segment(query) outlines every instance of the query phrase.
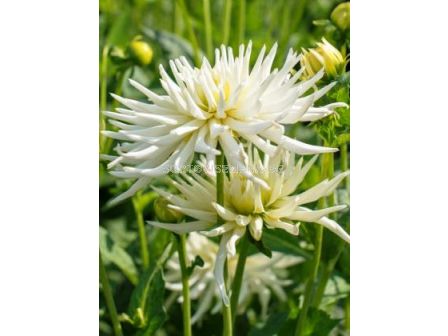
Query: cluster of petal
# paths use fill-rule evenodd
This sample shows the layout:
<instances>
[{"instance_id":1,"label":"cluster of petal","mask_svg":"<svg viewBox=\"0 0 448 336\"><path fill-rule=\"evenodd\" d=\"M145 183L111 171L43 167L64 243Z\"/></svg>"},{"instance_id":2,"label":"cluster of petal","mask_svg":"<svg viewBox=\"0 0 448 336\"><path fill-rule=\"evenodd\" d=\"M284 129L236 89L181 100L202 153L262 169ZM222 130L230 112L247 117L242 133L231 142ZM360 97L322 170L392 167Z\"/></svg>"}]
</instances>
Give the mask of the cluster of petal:
<instances>
[{"instance_id":1,"label":"cluster of petal","mask_svg":"<svg viewBox=\"0 0 448 336\"><path fill-rule=\"evenodd\" d=\"M238 313L244 312L254 296L258 297L261 307L261 317L266 318L272 292L280 301L287 301L287 296L283 287L291 285L293 281L287 280L287 268L305 261L302 257L285 255L279 252L274 252L271 259L259 253L251 255L246 259L245 271L239 298ZM216 243L201 235L193 232L189 236L187 240L187 256L190 261L194 260L196 256L200 256L204 262L203 267L195 267L189 281L192 300L200 300L198 307L192 318L192 323L199 322L207 312L217 313L222 305L213 272L215 258L219 247ZM173 256L167 263L167 270L165 274L166 287L172 291L175 298L182 302L182 291L181 272L177 254ZM228 259L229 278L233 280L235 273L238 258L234 256Z\"/></svg>"},{"instance_id":2,"label":"cluster of petal","mask_svg":"<svg viewBox=\"0 0 448 336\"><path fill-rule=\"evenodd\" d=\"M316 75L320 71L324 69L327 75L331 77L335 77L340 74L344 67L346 62L340 51L332 45L323 37L322 42L317 42L317 47L308 50L302 49L302 57L300 61L302 68L304 69L303 78L310 78Z\"/></svg>"},{"instance_id":3,"label":"cluster of petal","mask_svg":"<svg viewBox=\"0 0 448 336\"><path fill-rule=\"evenodd\" d=\"M236 242L248 231L255 240L261 240L263 227L282 229L293 235L299 235L299 222L312 222L322 225L346 241L350 241L349 235L333 220L325 216L331 213L344 209L347 205L339 205L322 209L312 210L304 205L314 202L323 197L329 196L349 173L343 172L330 180L326 179L309 189L298 194L293 194L317 158L316 155L304 165L302 156L295 164L295 154L283 150L273 157L265 156L261 160L258 150L251 147L247 148L248 156L248 166L254 176L268 185L271 189L264 189L243 174L238 170L230 170L229 178L225 177L224 186L226 192L223 206L216 203L216 188L215 177L211 176L204 177L195 172L179 174L173 182L180 194L173 194L158 188L153 188L171 203L169 207L194 219L193 221L176 224L164 223L149 221L151 225L167 229L177 233L184 233L198 231L209 237L222 236L216 257L215 266L215 276L225 304L229 302L224 283L223 265L228 254L233 257L236 253ZM225 221L222 225L216 226L218 215Z\"/></svg>"},{"instance_id":4,"label":"cluster of petal","mask_svg":"<svg viewBox=\"0 0 448 336\"><path fill-rule=\"evenodd\" d=\"M302 56L290 50L282 68L271 69L277 49L276 43L266 56L266 47L263 47L254 64L250 68L251 46L250 42L247 47L240 45L238 56L234 56L232 49L224 46L216 50L214 67L205 57L200 68L192 67L184 56L169 62L173 77L169 76L164 67L160 66L161 84L166 94L161 96L132 80L131 85L148 97L149 103L113 96L127 108L118 108L116 112L103 112L117 131L103 131L105 135L119 141L116 147L117 156L106 156L111 174L117 177L137 179L133 186L114 201L117 202L131 196L146 185L152 177L165 175L171 171L177 172L190 162L195 152L205 154L208 169L212 174L216 157L223 151L229 163L236 167L244 168L245 176L264 187L267 186L247 169L247 155L243 149L241 141L252 143L267 155L273 156L280 147L301 155L333 152L338 149L310 145L286 136L284 125L317 120L330 115L336 107L347 106L343 103L334 103L315 108L314 102L323 96L333 87L335 82L319 89L315 85L324 74L324 69L305 81L300 81L304 68L291 75Z\"/></svg>"}]
</instances>

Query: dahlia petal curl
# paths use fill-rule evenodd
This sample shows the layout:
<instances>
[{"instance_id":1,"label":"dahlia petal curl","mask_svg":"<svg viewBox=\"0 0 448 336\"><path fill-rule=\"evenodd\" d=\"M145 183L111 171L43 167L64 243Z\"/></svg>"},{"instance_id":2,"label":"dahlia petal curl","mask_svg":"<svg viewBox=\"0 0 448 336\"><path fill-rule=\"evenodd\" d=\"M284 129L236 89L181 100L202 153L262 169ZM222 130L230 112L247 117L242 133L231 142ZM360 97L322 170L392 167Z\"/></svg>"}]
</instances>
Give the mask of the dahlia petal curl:
<instances>
[{"instance_id":1,"label":"dahlia petal curl","mask_svg":"<svg viewBox=\"0 0 448 336\"><path fill-rule=\"evenodd\" d=\"M339 184L349 175L349 171L342 172L329 179L325 179L310 188L296 192L317 159L317 154L305 163L303 156L296 160L295 154L281 149L275 157L265 156L261 158L259 151L251 146L247 148L249 169L256 178L264 181L270 188L264 189L251 180L242 171L232 171L224 177L224 201L222 205L217 203L216 176L204 176L193 171L180 173L170 180L176 191L171 192L156 187L152 188L170 203L168 207L191 218L183 222L175 224L152 221L146 221L150 225L179 233L199 232L206 237L220 237L220 243L215 252L214 275L215 280L224 305L228 305L230 301L224 282L224 266L226 258L236 257L236 245L244 235L249 234L254 240L261 241L264 229L275 229L285 231L292 235L299 236L299 228L302 222L319 224L350 244L350 236L337 222L326 216L346 209L348 205L340 204L320 209L314 207L313 203L334 193ZM199 162L204 168L206 161L202 158ZM217 224L218 216L223 220L223 224Z\"/></svg>"},{"instance_id":2,"label":"dahlia petal curl","mask_svg":"<svg viewBox=\"0 0 448 336\"><path fill-rule=\"evenodd\" d=\"M132 195L146 184L150 178L165 175L170 172L177 172L185 165L190 163L195 152L205 154L209 172L213 173L216 155L221 154L220 147L231 165L247 172L246 177L263 188L268 186L247 170L247 155L243 149L242 141L250 143L269 156L274 156L281 147L298 154L304 155L334 152L338 149L311 145L286 136L284 125L318 120L329 115L343 103L314 107L314 103L331 89L335 82L318 89L316 83L324 74L323 69L305 81L300 80L303 68L292 75L292 70L300 61L302 55L290 50L281 69L271 69L277 49L276 43L267 54L265 45L261 50L254 64L250 67L252 44L240 45L237 57L231 48L223 46L215 50L215 65L211 65L205 57L200 68L191 66L184 56L169 62L172 78L160 64L160 81L165 94L159 95L133 80L129 83L148 98L149 103L142 102L113 95L125 108L119 108L114 112L104 111L110 123L116 127L117 131L103 131L104 135L117 140L120 144L115 148L117 155L104 157L109 163L111 174L117 177L138 179L130 190L112 201L116 203Z\"/></svg>"}]
</instances>

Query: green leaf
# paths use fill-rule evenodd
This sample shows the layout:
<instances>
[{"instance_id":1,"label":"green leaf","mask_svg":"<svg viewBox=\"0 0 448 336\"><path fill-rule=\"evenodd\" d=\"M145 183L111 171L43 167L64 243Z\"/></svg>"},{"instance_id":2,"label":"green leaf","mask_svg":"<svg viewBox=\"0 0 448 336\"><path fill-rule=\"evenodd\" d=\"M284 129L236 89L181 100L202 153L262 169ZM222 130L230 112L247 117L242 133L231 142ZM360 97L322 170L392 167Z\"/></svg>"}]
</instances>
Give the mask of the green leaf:
<instances>
[{"instance_id":1,"label":"green leaf","mask_svg":"<svg viewBox=\"0 0 448 336\"><path fill-rule=\"evenodd\" d=\"M274 250L289 254L301 256L307 259L311 259L312 257L311 253L302 249L299 245L299 241L298 237L289 234L281 230L263 230L263 238L266 244L267 244Z\"/></svg>"},{"instance_id":2,"label":"green leaf","mask_svg":"<svg viewBox=\"0 0 448 336\"><path fill-rule=\"evenodd\" d=\"M320 302L320 307L328 306L334 304L341 299L345 298L349 295L350 291L350 286L348 282L343 278L338 276L334 276L328 280L321 303Z\"/></svg>"},{"instance_id":3,"label":"green leaf","mask_svg":"<svg viewBox=\"0 0 448 336\"><path fill-rule=\"evenodd\" d=\"M136 232L127 230L126 225L126 219L123 217L106 221L105 224L108 233L111 239L119 246L125 249L136 239L138 235Z\"/></svg>"},{"instance_id":4,"label":"green leaf","mask_svg":"<svg viewBox=\"0 0 448 336\"><path fill-rule=\"evenodd\" d=\"M270 316L269 317L267 321L260 327L256 327L251 330L249 334L249 336L272 336L277 335L279 331L286 321L287 321L288 317L288 313L282 312L280 313L276 313Z\"/></svg>"},{"instance_id":5,"label":"green leaf","mask_svg":"<svg viewBox=\"0 0 448 336\"><path fill-rule=\"evenodd\" d=\"M200 267L200 268L204 266L204 261L200 256L196 256L192 263L190 267L187 268L187 272L189 276L191 276L193 272L195 267Z\"/></svg>"},{"instance_id":6,"label":"green leaf","mask_svg":"<svg viewBox=\"0 0 448 336\"><path fill-rule=\"evenodd\" d=\"M158 42L163 49L168 52L168 58L171 59L177 58L181 56L187 56L191 59L193 59L193 49L189 41L177 35L171 33L167 31L159 30L155 30L148 27L143 27L142 31L145 36Z\"/></svg>"},{"instance_id":7,"label":"green leaf","mask_svg":"<svg viewBox=\"0 0 448 336\"><path fill-rule=\"evenodd\" d=\"M258 250L260 252L266 256L270 258L272 258L272 253L271 249L265 246L262 239L258 241L256 240L250 235L248 235L248 236L250 243L254 245Z\"/></svg>"},{"instance_id":8,"label":"green leaf","mask_svg":"<svg viewBox=\"0 0 448 336\"><path fill-rule=\"evenodd\" d=\"M136 285L138 281L138 272L136 267L132 259L128 253L112 239L108 232L105 228L101 227L100 228L99 242L101 254L105 263L112 263L116 265L124 274L129 280L132 284Z\"/></svg>"},{"instance_id":9,"label":"green leaf","mask_svg":"<svg viewBox=\"0 0 448 336\"><path fill-rule=\"evenodd\" d=\"M307 336L328 336L333 329L339 324L340 320L338 319L332 319L326 312L314 308L310 308L308 312L308 316L304 335Z\"/></svg>"},{"instance_id":10,"label":"green leaf","mask_svg":"<svg viewBox=\"0 0 448 336\"><path fill-rule=\"evenodd\" d=\"M167 319L164 303L165 285L163 277L163 269L164 265L174 251L173 244L169 244L164 251L158 260L151 262L149 267L144 273L132 294L128 311L128 315L131 320L133 325L138 329L137 336L149 336L154 335L155 331L159 329Z\"/></svg>"},{"instance_id":11,"label":"green leaf","mask_svg":"<svg viewBox=\"0 0 448 336\"><path fill-rule=\"evenodd\" d=\"M132 21L131 10L128 8L124 8L120 14L114 21L110 29L109 33L107 37L107 44L109 45L116 46L125 47L132 37L134 33L135 29L135 24L133 19Z\"/></svg>"}]
</instances>

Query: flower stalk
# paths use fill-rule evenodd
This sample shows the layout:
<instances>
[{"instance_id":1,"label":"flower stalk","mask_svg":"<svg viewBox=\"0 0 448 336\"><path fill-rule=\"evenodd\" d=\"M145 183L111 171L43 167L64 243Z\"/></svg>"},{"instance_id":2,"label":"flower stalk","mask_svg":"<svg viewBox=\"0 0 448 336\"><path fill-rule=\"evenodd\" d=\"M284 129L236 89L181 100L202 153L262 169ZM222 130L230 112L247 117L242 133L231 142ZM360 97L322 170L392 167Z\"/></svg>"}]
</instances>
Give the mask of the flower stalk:
<instances>
[{"instance_id":1,"label":"flower stalk","mask_svg":"<svg viewBox=\"0 0 448 336\"><path fill-rule=\"evenodd\" d=\"M107 86L108 64L108 60L109 46L105 45L102 51L101 60L100 83L100 130L106 130L106 123L105 118L102 112L107 109ZM104 149L109 138L104 137L100 132L100 152L105 153Z\"/></svg>"},{"instance_id":2,"label":"flower stalk","mask_svg":"<svg viewBox=\"0 0 448 336\"><path fill-rule=\"evenodd\" d=\"M188 37L193 48L194 60L197 66L199 66L200 62L200 54L198 42L196 37L188 10L186 6L185 0L177 0L177 4L178 3L183 15L187 31Z\"/></svg>"},{"instance_id":3,"label":"flower stalk","mask_svg":"<svg viewBox=\"0 0 448 336\"><path fill-rule=\"evenodd\" d=\"M182 309L183 316L184 336L192 336L191 323L191 302L190 298L189 277L188 273L187 264L186 240L185 233L181 235L176 235L178 244L178 251L179 261L181 269L182 285L182 292L183 296Z\"/></svg>"},{"instance_id":4,"label":"flower stalk","mask_svg":"<svg viewBox=\"0 0 448 336\"><path fill-rule=\"evenodd\" d=\"M102 285L103 294L105 299L107 308L109 312L110 317L115 336L123 336L121 325L119 320L117 311L113 297L111 288L104 264L103 263L101 255L101 251L99 254L99 269L100 281Z\"/></svg>"},{"instance_id":5,"label":"flower stalk","mask_svg":"<svg viewBox=\"0 0 448 336\"><path fill-rule=\"evenodd\" d=\"M229 41L230 33L231 16L232 4L232 0L226 0L225 2L224 17L224 21L223 19L224 24L223 31L223 44L227 45Z\"/></svg>"},{"instance_id":6,"label":"flower stalk","mask_svg":"<svg viewBox=\"0 0 448 336\"><path fill-rule=\"evenodd\" d=\"M206 50L207 56L210 60L213 56L213 50L212 29L211 19L210 8L210 0L203 0L204 25L205 29L206 43Z\"/></svg>"},{"instance_id":7,"label":"flower stalk","mask_svg":"<svg viewBox=\"0 0 448 336\"><path fill-rule=\"evenodd\" d=\"M132 201L136 218L140 243L140 254L142 262L143 269L147 269L149 266L149 259L148 244L147 240L144 220L142 211L140 208L138 200L138 195L133 197Z\"/></svg>"},{"instance_id":8,"label":"flower stalk","mask_svg":"<svg viewBox=\"0 0 448 336\"><path fill-rule=\"evenodd\" d=\"M318 307L323 297L327 283L342 253L345 246L343 244L339 244L336 252L334 256L328 261L326 265L323 269L319 284L317 288L313 306ZM343 144L341 147L341 151L340 164L341 171L348 171L348 155L347 144ZM334 159L329 168L329 174L334 174ZM349 177L347 176L345 183L345 187L347 192L349 192ZM329 197L329 201L334 201L334 194ZM349 231L349 222L348 224L347 231Z\"/></svg>"},{"instance_id":9,"label":"flower stalk","mask_svg":"<svg viewBox=\"0 0 448 336\"><path fill-rule=\"evenodd\" d=\"M239 296L243 278L243 276L249 249L249 240L246 232L246 235L242 238L240 243L241 247L240 248L240 252L236 269L235 276L232 287L231 301L232 323L235 323L236 316L238 308Z\"/></svg>"},{"instance_id":10,"label":"flower stalk","mask_svg":"<svg viewBox=\"0 0 448 336\"><path fill-rule=\"evenodd\" d=\"M237 37L238 39L236 44L237 46L244 42L245 32L245 28L246 8L246 0L240 0L239 2L239 6L238 13L239 11L238 22L238 30Z\"/></svg>"},{"instance_id":11,"label":"flower stalk","mask_svg":"<svg viewBox=\"0 0 448 336\"><path fill-rule=\"evenodd\" d=\"M318 225L316 229L315 248L311 272L306 285L303 305L298 318L295 332L295 336L303 336L305 332L306 326L306 319L309 308L313 301L313 291L319 268L322 249L323 233L323 226ZM321 171L322 179L327 178L330 170L332 166L333 158L332 152L327 154L323 154L321 158ZM319 208L323 208L325 205L325 198L319 199Z\"/></svg>"},{"instance_id":12,"label":"flower stalk","mask_svg":"<svg viewBox=\"0 0 448 336\"><path fill-rule=\"evenodd\" d=\"M224 176L225 172L224 167L225 158L219 145L218 146L218 150L221 150L221 154L216 157L216 179L217 203L220 205L224 205ZM232 325L232 319L231 306L223 303L222 313L223 315L223 336L233 336ZM226 290L228 290L227 282L228 274L228 270L227 259L224 268L224 275ZM218 225L222 225L225 221L218 215L217 222Z\"/></svg>"}]
</instances>

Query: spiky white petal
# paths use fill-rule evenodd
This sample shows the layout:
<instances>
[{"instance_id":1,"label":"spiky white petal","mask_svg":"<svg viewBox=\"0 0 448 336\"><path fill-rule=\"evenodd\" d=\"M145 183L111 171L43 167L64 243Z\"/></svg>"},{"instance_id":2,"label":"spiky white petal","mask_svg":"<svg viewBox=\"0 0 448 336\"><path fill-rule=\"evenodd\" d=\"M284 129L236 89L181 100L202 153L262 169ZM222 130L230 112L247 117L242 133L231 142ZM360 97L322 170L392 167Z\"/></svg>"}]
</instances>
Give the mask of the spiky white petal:
<instances>
[{"instance_id":1,"label":"spiky white petal","mask_svg":"<svg viewBox=\"0 0 448 336\"><path fill-rule=\"evenodd\" d=\"M318 90L316 83L324 75L322 70L306 81L300 80L304 68L290 75L302 56L290 50L284 64L278 69L271 69L277 49L276 43L266 56L266 48L263 47L254 65L250 68L252 46L250 42L247 46L241 45L236 56L231 49L223 46L215 51L216 60L213 67L205 57L200 67L192 67L184 56L169 62L172 78L164 67L160 66L160 83L166 93L159 95L131 79L131 85L147 97L148 103L112 95L115 99L128 108L118 108L116 112L104 111L105 115L119 131L103 131L104 135L125 143L117 149L118 157L108 165L115 177L140 179L133 189L122 195L116 202L133 195L147 178L165 175L169 172L177 172L192 159L194 151L206 155L208 173L213 173L215 158L220 152L216 147L221 146L230 164L245 173L245 177L266 189L266 182L249 172L247 160L241 148L242 142L252 143L269 156L275 155L279 148L285 148L301 155L331 152L337 149L309 145L286 136L284 127L278 126L304 121L313 121L331 114L341 103L330 104L322 107L314 107L315 102L331 89L334 82Z\"/></svg>"},{"instance_id":2,"label":"spiky white petal","mask_svg":"<svg viewBox=\"0 0 448 336\"><path fill-rule=\"evenodd\" d=\"M231 171L229 177L225 176L224 181L225 194L224 205L216 204L215 177L210 177L199 179L199 175L193 173L191 178L187 173L181 174L173 183L180 193L176 195L165 192L161 193L173 203L169 207L191 217L200 222L208 222L209 226L199 228L200 224L193 224L205 235L211 237L222 236L219 250L215 265L215 274L225 305L229 300L223 284L223 266L227 253L231 256L235 255L237 242L247 231L256 240L261 240L264 224L270 229L281 229L293 235L299 235L299 221L316 223L324 226L344 240L349 242L349 235L334 221L324 216L345 209L347 205L338 205L327 208L315 210L302 206L324 197L329 196L349 173L345 172L339 174L330 180L325 180L298 195L294 195L295 190L310 169L317 157L314 157L304 165L302 158L295 164L295 155L283 150L273 157L265 157L262 162L257 149L250 146L245 158L250 169L250 175L239 171ZM148 223L176 232L191 232L193 227L187 222L173 225L163 224ZM256 178L262 180L269 188L262 188L255 182ZM224 220L223 224L216 226L218 216ZM282 165L287 168L281 170Z\"/></svg>"}]
</instances>

